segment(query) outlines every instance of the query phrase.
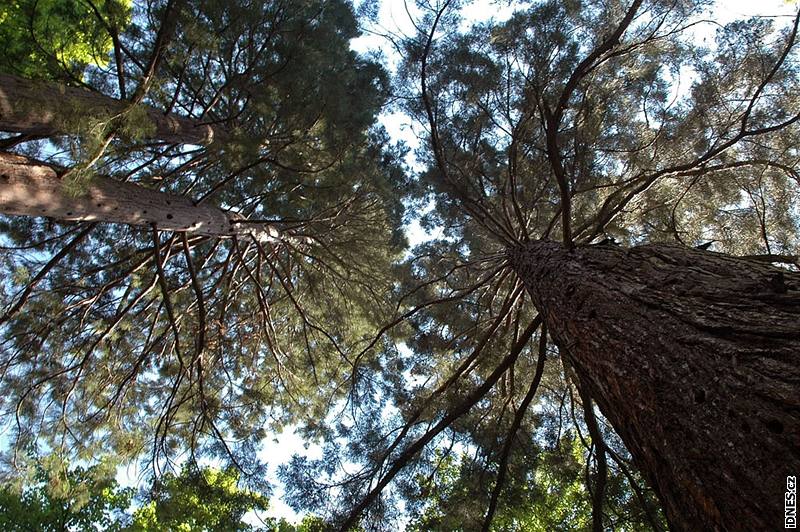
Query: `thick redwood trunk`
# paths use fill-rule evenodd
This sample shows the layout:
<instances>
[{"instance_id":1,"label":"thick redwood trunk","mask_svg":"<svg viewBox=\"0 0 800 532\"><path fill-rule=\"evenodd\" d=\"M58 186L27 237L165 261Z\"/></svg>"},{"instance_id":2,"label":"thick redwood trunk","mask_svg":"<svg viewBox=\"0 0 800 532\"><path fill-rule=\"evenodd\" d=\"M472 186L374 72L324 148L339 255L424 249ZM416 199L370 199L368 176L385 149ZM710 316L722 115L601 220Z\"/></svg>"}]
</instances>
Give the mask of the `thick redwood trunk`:
<instances>
[{"instance_id":1,"label":"thick redwood trunk","mask_svg":"<svg viewBox=\"0 0 800 532\"><path fill-rule=\"evenodd\" d=\"M661 497L670 525L677 530L783 530L786 475L800 475L800 275L753 261L676 246L656 245L625 249L612 246L584 246L569 252L557 243L539 241L511 251L514 267L547 320L549 330L633 455Z\"/></svg>"},{"instance_id":2,"label":"thick redwood trunk","mask_svg":"<svg viewBox=\"0 0 800 532\"><path fill-rule=\"evenodd\" d=\"M120 223L137 226L155 226L162 230L182 231L217 237L244 236L254 236L261 241L274 241L285 238L276 228L267 224L239 223L244 219L239 215L205 203L196 206L190 198L162 192L100 176L93 178L86 191L77 196L66 192L56 169L44 163L15 154L0 152L0 213L13 215L40 216L69 221L92 221Z\"/></svg>"},{"instance_id":3,"label":"thick redwood trunk","mask_svg":"<svg viewBox=\"0 0 800 532\"><path fill-rule=\"evenodd\" d=\"M35 81L6 74L0 74L0 131L46 136L50 136L67 133L66 129L70 129L69 122L90 116L100 118L110 117L122 112L130 103L84 89L64 86L53 82ZM150 136L168 142L194 144L209 144L213 141L223 139L226 133L218 126L204 124L192 119L173 114L166 115L156 109L144 106L147 115L154 130Z\"/></svg>"}]
</instances>

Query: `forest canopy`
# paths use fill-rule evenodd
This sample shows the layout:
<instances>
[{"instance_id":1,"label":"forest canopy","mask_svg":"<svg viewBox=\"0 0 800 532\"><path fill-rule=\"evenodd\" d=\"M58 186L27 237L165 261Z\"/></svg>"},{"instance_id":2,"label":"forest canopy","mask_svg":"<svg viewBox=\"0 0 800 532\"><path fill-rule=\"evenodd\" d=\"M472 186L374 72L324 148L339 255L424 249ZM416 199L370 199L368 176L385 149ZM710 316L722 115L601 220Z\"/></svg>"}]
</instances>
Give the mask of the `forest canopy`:
<instances>
[{"instance_id":1,"label":"forest canopy","mask_svg":"<svg viewBox=\"0 0 800 532\"><path fill-rule=\"evenodd\" d=\"M707 0L540 0L494 3L498 17L469 18L475 7L465 0L407 1L402 27L387 27L386 4L375 1L49 0L15 3L0 10L0 135L0 409L5 437L0 474L7 483L0 506L38 508L28 516L128 527L234 529L248 512L266 510L274 489L304 520L296 530L621 530L776 529L782 524L785 477L800 471L800 276L797 263L800 232L800 74L797 8L723 22ZM135 493L118 487L108 471L135 462L144 472L133 516L123 517ZM278 465L265 449L281 430L296 433L306 448ZM83 490L73 512L53 492L65 480ZM294 524L264 520L265 529L294 530ZM398 119L407 125L405 141L397 137Z\"/></svg>"}]
</instances>

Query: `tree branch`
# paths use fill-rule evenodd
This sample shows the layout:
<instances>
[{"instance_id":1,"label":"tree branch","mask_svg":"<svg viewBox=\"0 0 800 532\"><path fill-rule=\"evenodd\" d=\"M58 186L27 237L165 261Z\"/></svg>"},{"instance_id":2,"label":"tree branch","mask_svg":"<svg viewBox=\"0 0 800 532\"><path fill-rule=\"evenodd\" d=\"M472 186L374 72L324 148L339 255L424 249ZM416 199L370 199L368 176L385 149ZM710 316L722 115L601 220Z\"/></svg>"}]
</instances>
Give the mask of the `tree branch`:
<instances>
[{"instance_id":1,"label":"tree branch","mask_svg":"<svg viewBox=\"0 0 800 532\"><path fill-rule=\"evenodd\" d=\"M540 333L539 349L536 370L531 384L516 413L509 431L502 451L498 469L498 476L493 489L488 510L482 528L483 532L489 532L501 491L504 484L507 471L507 466L511 448L514 438L522 423L525 414L537 392L543 373L546 357L547 338L546 327L543 323Z\"/></svg>"}]
</instances>

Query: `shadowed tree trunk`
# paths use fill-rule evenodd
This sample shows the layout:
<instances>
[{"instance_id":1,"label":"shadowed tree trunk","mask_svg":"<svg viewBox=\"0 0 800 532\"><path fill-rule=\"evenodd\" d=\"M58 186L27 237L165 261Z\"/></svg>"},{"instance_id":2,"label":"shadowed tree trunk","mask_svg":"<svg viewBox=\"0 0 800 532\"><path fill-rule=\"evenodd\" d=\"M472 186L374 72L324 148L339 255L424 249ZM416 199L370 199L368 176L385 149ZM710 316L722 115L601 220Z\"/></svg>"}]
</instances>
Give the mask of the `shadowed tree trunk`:
<instances>
[{"instance_id":1,"label":"shadowed tree trunk","mask_svg":"<svg viewBox=\"0 0 800 532\"><path fill-rule=\"evenodd\" d=\"M101 176L93 177L84 191L77 195L65 190L57 168L42 162L19 155L0 152L0 213L27 216L44 216L65 221L91 221L120 223L137 226L155 226L160 230L184 231L196 234L218 237L245 236L251 235L263 242L272 241L288 238L271 225L262 223L246 223L242 216L207 203L196 204L188 197L171 194Z\"/></svg>"},{"instance_id":2,"label":"shadowed tree trunk","mask_svg":"<svg viewBox=\"0 0 800 532\"><path fill-rule=\"evenodd\" d=\"M511 251L513 266L525 283L563 354L567 357L660 496L671 527L677 530L783 530L785 477L800 473L800 275L760 262L670 245L651 245L627 249L610 246L587 246L568 251L555 242L535 241Z\"/></svg>"},{"instance_id":3,"label":"shadowed tree trunk","mask_svg":"<svg viewBox=\"0 0 800 532\"><path fill-rule=\"evenodd\" d=\"M0 74L0 131L19 133L36 136L51 136L65 133L70 129L68 121L85 121L87 116L102 119L108 119L122 112L131 104L127 101L118 100L90 90L64 86L54 82L34 81L6 74ZM173 114L166 114L154 108L142 105L148 119L154 130L147 136L168 142L206 145L225 138L226 133L220 126L205 124L193 119Z\"/></svg>"}]
</instances>

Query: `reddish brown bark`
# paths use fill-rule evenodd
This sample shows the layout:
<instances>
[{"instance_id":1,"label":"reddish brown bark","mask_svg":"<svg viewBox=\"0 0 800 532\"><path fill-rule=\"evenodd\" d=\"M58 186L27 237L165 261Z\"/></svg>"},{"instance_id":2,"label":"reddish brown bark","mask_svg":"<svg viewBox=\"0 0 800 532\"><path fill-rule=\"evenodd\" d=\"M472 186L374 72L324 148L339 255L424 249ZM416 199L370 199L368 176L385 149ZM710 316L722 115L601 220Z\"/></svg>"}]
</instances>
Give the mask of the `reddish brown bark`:
<instances>
[{"instance_id":1,"label":"reddish brown bark","mask_svg":"<svg viewBox=\"0 0 800 532\"><path fill-rule=\"evenodd\" d=\"M6 74L0 74L0 131L19 133L38 136L52 136L66 133L67 121L87 116L98 117L111 117L125 110L130 102L115 99L90 90L64 86L54 82L34 81ZM173 114L166 114L151 107L143 106L154 130L149 136L168 142L204 145L225 138L225 131L219 126L203 123L193 119Z\"/></svg>"},{"instance_id":2,"label":"reddish brown bark","mask_svg":"<svg viewBox=\"0 0 800 532\"><path fill-rule=\"evenodd\" d=\"M242 223L243 217L233 212L224 210L209 203L194 204L190 198L163 192L101 176L94 177L84 192L79 195L70 194L65 189L56 167L20 155L0 152L0 213L29 216L44 216L60 220L108 222L139 226L155 226L161 230L181 231L216 237L251 236L263 242L297 239L281 233L275 226L263 223Z\"/></svg>"},{"instance_id":3,"label":"reddish brown bark","mask_svg":"<svg viewBox=\"0 0 800 532\"><path fill-rule=\"evenodd\" d=\"M559 244L539 240L511 251L513 265L542 313L553 336L658 493L673 530L783 530L785 477L800 474L800 275L759 262L677 246L653 245L627 249L610 246L587 246L568 251Z\"/></svg>"}]
</instances>

